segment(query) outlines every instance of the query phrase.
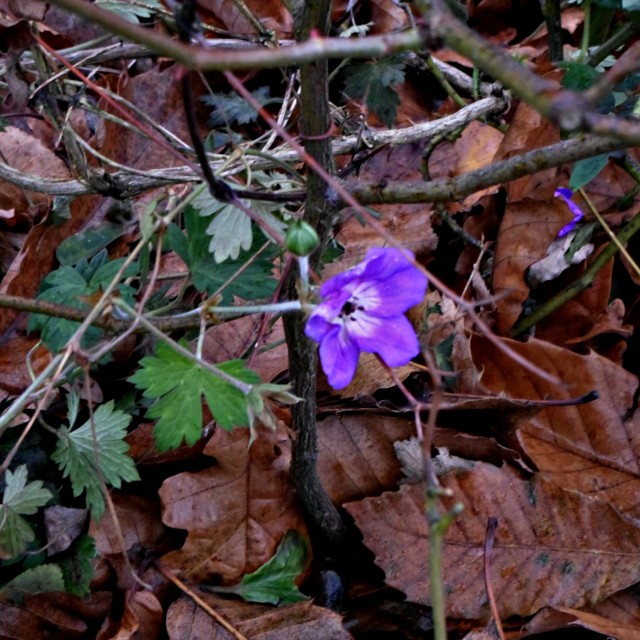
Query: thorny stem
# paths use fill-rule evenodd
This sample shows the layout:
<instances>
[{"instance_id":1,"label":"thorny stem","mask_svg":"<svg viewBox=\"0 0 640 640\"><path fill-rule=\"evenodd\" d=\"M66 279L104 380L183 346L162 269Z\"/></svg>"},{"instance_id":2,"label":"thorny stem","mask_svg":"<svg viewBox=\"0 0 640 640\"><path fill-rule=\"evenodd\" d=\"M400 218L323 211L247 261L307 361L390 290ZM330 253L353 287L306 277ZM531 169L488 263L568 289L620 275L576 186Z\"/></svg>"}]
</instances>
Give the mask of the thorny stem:
<instances>
[{"instance_id":1,"label":"thorny stem","mask_svg":"<svg viewBox=\"0 0 640 640\"><path fill-rule=\"evenodd\" d=\"M569 286L546 302L532 313L516 323L512 329L511 333L513 337L519 337L589 286L599 272L618 251L618 245L611 241L577 279ZM616 237L619 244L624 246L640 229L640 214L637 214L620 232Z\"/></svg>"}]
</instances>

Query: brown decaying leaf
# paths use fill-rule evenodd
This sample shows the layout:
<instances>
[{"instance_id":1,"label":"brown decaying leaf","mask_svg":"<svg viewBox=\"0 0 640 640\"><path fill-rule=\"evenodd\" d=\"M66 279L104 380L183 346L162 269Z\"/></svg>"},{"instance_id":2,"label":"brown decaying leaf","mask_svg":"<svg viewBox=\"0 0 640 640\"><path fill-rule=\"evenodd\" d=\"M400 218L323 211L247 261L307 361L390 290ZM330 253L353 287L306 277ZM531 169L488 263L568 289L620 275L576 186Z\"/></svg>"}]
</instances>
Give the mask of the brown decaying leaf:
<instances>
[{"instance_id":1,"label":"brown decaying leaf","mask_svg":"<svg viewBox=\"0 0 640 640\"><path fill-rule=\"evenodd\" d=\"M244 603L219 597L208 593L197 594L216 612L247 638L254 640L300 640L310 638L314 640L348 640L353 637L343 628L340 615L327 609L315 606L309 601L276 608L262 605ZM181 598L172 604L167 612L166 627L170 640L197 640L204 638L211 640L234 640L234 636L213 619L206 611L187 598Z\"/></svg>"},{"instance_id":2,"label":"brown decaying leaf","mask_svg":"<svg viewBox=\"0 0 640 640\"><path fill-rule=\"evenodd\" d=\"M504 341L519 354L563 380L571 387L554 386L540 380L521 367L514 367L512 362L483 338L477 337L472 340L474 360L482 375L482 385L489 393L515 395L524 398L545 398L566 399L597 390L601 398L588 404L568 407L550 407L518 423L518 437L526 453L546 477L552 479L560 486L582 492L608 502L627 517L636 520L640 519L640 505L637 497L640 486L638 455L640 447L639 413L628 416L638 384L637 378L619 366L593 352L586 355L576 354L534 338L525 344L510 340Z\"/></svg>"},{"instance_id":3,"label":"brown decaying leaf","mask_svg":"<svg viewBox=\"0 0 640 640\"><path fill-rule=\"evenodd\" d=\"M88 514L88 509L70 508L59 505L55 505L44 509L44 519L47 538L47 555L51 556L66 550L83 531L83 526Z\"/></svg>"},{"instance_id":4,"label":"brown decaying leaf","mask_svg":"<svg viewBox=\"0 0 640 640\"><path fill-rule=\"evenodd\" d=\"M563 225L572 218L565 203L551 197L548 201L524 200L508 204L502 221L496 246L493 276L493 291L497 298L496 329L501 333L507 333L521 315L523 303L528 299L530 290L525 278L526 269L546 256L547 249Z\"/></svg>"},{"instance_id":5,"label":"brown decaying leaf","mask_svg":"<svg viewBox=\"0 0 640 640\"><path fill-rule=\"evenodd\" d=\"M484 463L477 463L470 472L450 472L440 478L443 487L452 491L453 497L442 500L447 509L460 501L466 507L447 532L443 552L443 570L448 616L467 619L486 619L490 616L483 577L483 551L487 518L494 515L499 521L492 558L491 579L501 617L530 615L545 605L577 607L600 600L640 580L640 567L637 563L640 531L621 518L611 506L570 491L565 491L553 483L539 477L523 480L507 467L499 469ZM376 554L376 563L386 572L386 583L405 592L409 600L429 604L428 531L424 510L424 488L418 485L402 486L400 491L344 505L363 533L365 544Z\"/></svg>"},{"instance_id":6,"label":"brown decaying leaf","mask_svg":"<svg viewBox=\"0 0 640 640\"><path fill-rule=\"evenodd\" d=\"M399 461L394 452L393 442L400 440L404 440L415 434L415 426L410 419L374 414L360 414L358 415L338 415L329 417L318 423L318 472L324 486L332 500L337 504L371 495L378 494L396 486L402 477Z\"/></svg>"},{"instance_id":7,"label":"brown decaying leaf","mask_svg":"<svg viewBox=\"0 0 640 640\"><path fill-rule=\"evenodd\" d=\"M252 352L258 338L263 321L263 315L252 315L216 325L207 330L202 348L203 357L210 362L216 363L232 359L244 357L252 351L248 365L255 372L267 383L288 368L287 349L284 339L284 332L281 319L277 321L263 336L257 352Z\"/></svg>"},{"instance_id":8,"label":"brown decaying leaf","mask_svg":"<svg viewBox=\"0 0 640 640\"><path fill-rule=\"evenodd\" d=\"M55 179L69 179L70 173L63 160L59 157L39 139L13 126L10 126L0 133L0 152L5 163L15 170L28 175L44 177L50 180ZM39 193L29 192L27 197L24 190L3 180L0 184L0 209L14 209L24 217L30 209L30 217L44 213L51 197Z\"/></svg>"},{"instance_id":9,"label":"brown decaying leaf","mask_svg":"<svg viewBox=\"0 0 640 640\"><path fill-rule=\"evenodd\" d=\"M473 120L466 128L461 135L453 142L445 142L437 146L429 159L429 178L434 179L447 179L490 165L503 139L504 135L494 127ZM467 211L485 195L496 193L500 186L492 186L469 195L461 202L452 202L445 205L446 211L453 214L462 211Z\"/></svg>"},{"instance_id":10,"label":"brown decaying leaf","mask_svg":"<svg viewBox=\"0 0 640 640\"><path fill-rule=\"evenodd\" d=\"M107 510L101 521L97 524L92 519L89 533L95 540L97 552L100 556L121 554L136 546L151 548L157 544L164 534L164 528L160 520L159 506L157 500L150 498L117 492L112 492L111 496L120 527L125 546L124 550L112 518L112 514Z\"/></svg>"},{"instance_id":11,"label":"brown decaying leaf","mask_svg":"<svg viewBox=\"0 0 640 640\"><path fill-rule=\"evenodd\" d=\"M24 628L18 627L16 635L8 637L24 640L37 640L49 638L63 638L71 640L75 638L84 638L89 628L100 623L108 613L112 603L112 594L105 592L94 592L90 598L82 598L69 594L61 592L57 593L41 593L24 596L23 610L27 615L19 614L16 619L21 624L26 623ZM35 622L32 616L39 618L42 632L37 634L30 625ZM3 627L5 620L4 613L0 618L0 630ZM18 613L14 610L13 615Z\"/></svg>"},{"instance_id":12,"label":"brown decaying leaf","mask_svg":"<svg viewBox=\"0 0 640 640\"><path fill-rule=\"evenodd\" d=\"M566 303L536 326L536 337L559 345L573 345L588 341L604 333L615 334L627 338L632 332L632 326L624 324L625 309L623 301L617 298L610 303L613 266L612 259L596 276L591 285L574 298Z\"/></svg>"},{"instance_id":13,"label":"brown decaying leaf","mask_svg":"<svg viewBox=\"0 0 640 640\"><path fill-rule=\"evenodd\" d=\"M617 621L586 611L563 607L545 607L525 626L521 633L516 636L517 640L534 636L538 637L539 634L560 629L568 630L577 627L581 627L620 640L638 640L640 636L640 626L636 624L629 624Z\"/></svg>"},{"instance_id":14,"label":"brown decaying leaf","mask_svg":"<svg viewBox=\"0 0 640 640\"><path fill-rule=\"evenodd\" d=\"M236 35L257 35L256 25L238 8L239 3L235 0L197 0L197 5L203 12L204 19ZM276 36L281 38L290 36L293 30L293 22L284 2L276 0L244 0L243 3L251 14L260 21L265 30L274 31Z\"/></svg>"},{"instance_id":15,"label":"brown decaying leaf","mask_svg":"<svg viewBox=\"0 0 640 640\"><path fill-rule=\"evenodd\" d=\"M243 574L253 572L272 556L285 532L296 529L306 535L306 529L289 479L290 439L285 425L281 421L274 431L259 426L256 440L249 449L249 430L236 429L229 433L218 428L204 449L204 453L217 459L217 465L196 473L182 473L165 480L159 492L163 507L163 521L167 526L188 530L188 536L181 550L171 552L162 558L162 563L171 569L182 571L184 577L201 582L217 580L227 584L238 580Z\"/></svg>"},{"instance_id":16,"label":"brown decaying leaf","mask_svg":"<svg viewBox=\"0 0 640 640\"><path fill-rule=\"evenodd\" d=\"M155 640L162 636L163 630L164 612L162 606L154 594L148 591L130 591L126 593L123 616L116 636L117 640Z\"/></svg>"}]
</instances>

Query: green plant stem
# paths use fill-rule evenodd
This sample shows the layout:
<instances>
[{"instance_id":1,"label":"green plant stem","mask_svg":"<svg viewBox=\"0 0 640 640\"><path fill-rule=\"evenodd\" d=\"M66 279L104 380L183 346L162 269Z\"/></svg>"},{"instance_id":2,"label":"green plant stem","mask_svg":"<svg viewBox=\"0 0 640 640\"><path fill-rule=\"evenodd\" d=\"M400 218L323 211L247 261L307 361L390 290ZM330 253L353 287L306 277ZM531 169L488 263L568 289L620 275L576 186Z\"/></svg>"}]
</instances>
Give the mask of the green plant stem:
<instances>
[{"instance_id":1,"label":"green plant stem","mask_svg":"<svg viewBox=\"0 0 640 640\"><path fill-rule=\"evenodd\" d=\"M9 426L13 419L17 417L27 406L33 402L35 396L41 389L44 383L60 364L62 360L62 354L58 354L52 358L48 365L44 368L42 372L35 377L32 382L23 392L23 393L12 402L9 408L4 411L0 417L0 438Z\"/></svg>"},{"instance_id":2,"label":"green plant stem","mask_svg":"<svg viewBox=\"0 0 640 640\"><path fill-rule=\"evenodd\" d=\"M587 268L573 283L542 305L532 313L516 323L512 329L511 333L514 338L520 336L569 301L589 286L599 272L606 264L619 250L616 243L611 242L604 248ZM620 232L616 237L619 244L624 246L636 232L640 231L640 214L637 214Z\"/></svg>"},{"instance_id":3,"label":"green plant stem","mask_svg":"<svg viewBox=\"0 0 640 640\"><path fill-rule=\"evenodd\" d=\"M429 559L430 589L434 636L435 640L447 640L445 596L442 567L443 545L446 532L456 518L462 511L462 504L457 504L447 513L441 514L439 508L439 501L444 491L428 486L426 492L426 503L425 507L429 529Z\"/></svg>"},{"instance_id":4,"label":"green plant stem","mask_svg":"<svg viewBox=\"0 0 640 640\"><path fill-rule=\"evenodd\" d=\"M418 49L422 43L421 35L414 29L393 34L350 39L340 38L312 38L290 47L264 47L240 50L213 50L184 44L158 31L145 28L85 0L52 0L51 3L77 14L117 35L130 41L145 45L159 55L176 60L188 68L213 71L248 70L283 67L308 63L317 60L335 58L377 58L404 51Z\"/></svg>"},{"instance_id":5,"label":"green plant stem","mask_svg":"<svg viewBox=\"0 0 640 640\"><path fill-rule=\"evenodd\" d=\"M459 107L464 108L467 104L446 78L439 67L434 62L431 55L429 54L424 57L426 65L430 72L436 79L448 95Z\"/></svg>"},{"instance_id":6,"label":"green plant stem","mask_svg":"<svg viewBox=\"0 0 640 640\"><path fill-rule=\"evenodd\" d=\"M601 45L586 58L585 63L590 66L594 67L601 63L605 58L628 41L638 30L638 25L633 22L628 22L621 27L617 32Z\"/></svg>"}]
</instances>

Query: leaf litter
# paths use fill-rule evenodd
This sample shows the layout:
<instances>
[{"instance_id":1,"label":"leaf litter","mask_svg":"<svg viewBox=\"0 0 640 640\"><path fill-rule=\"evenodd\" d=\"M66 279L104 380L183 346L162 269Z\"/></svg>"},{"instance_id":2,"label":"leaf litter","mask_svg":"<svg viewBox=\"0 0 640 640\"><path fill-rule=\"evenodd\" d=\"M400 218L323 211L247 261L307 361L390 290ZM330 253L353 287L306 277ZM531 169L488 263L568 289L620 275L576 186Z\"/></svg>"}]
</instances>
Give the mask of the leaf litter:
<instances>
[{"instance_id":1,"label":"leaf litter","mask_svg":"<svg viewBox=\"0 0 640 640\"><path fill-rule=\"evenodd\" d=\"M434 433L434 445L466 458L461 463L444 453L440 481L466 508L446 534L444 559L448 614L480 628L490 617L482 574L486 519L499 517L490 574L501 617L530 617L524 629L515 623L510 637L565 631L575 625L624 640L638 636L637 559L639 545L637 367L624 353L634 356L637 293L612 266L603 270L590 289L550 317L525 344L508 339L509 329L530 306L541 303L576 271L543 285L528 278L527 269L542 258L571 214L551 194L569 182L568 168L548 170L510 183L504 192L493 186L446 208L480 239L496 243L480 279L497 298L497 311L482 312L510 348L559 378L558 385L546 384L518 366L475 331L452 300L429 298L412 320L422 342L442 351L438 364L447 374L448 407ZM100 465L111 484L127 483L111 494L117 522L108 514L89 528L99 556L94 560L82 534L71 543L83 548L75 575L82 575L82 560L95 566L90 598L41 592L65 585L64 563L43 564L19 605L0 599L2 633L34 639L53 633L67 637L185 637L227 637L213 618L186 597L168 597L167 584L146 555L195 584L237 586L270 572L287 540L312 541L317 567L337 569L343 577L348 608L381 597L386 607L398 596L418 605L429 603L423 487L408 483L397 455L415 433L410 415L377 365L363 357L354 383L340 397L321 395L318 471L333 501L349 511L373 556L354 571L345 557L333 557L308 532L289 477L291 439L286 408L274 432L259 426L259 438L250 446L246 429L223 430L247 421L244 416L215 415L213 396L223 393L218 385L181 400L183 412L147 411L165 437L159 448L186 440L188 457L159 457L154 471L140 467L144 482L139 483L118 442L128 422L111 400L98 407L91 422L68 433L78 441L66 460L74 493L92 488L74 480L74 465L90 466L94 438L112 462ZM53 271L57 246L107 213L103 199L87 196L70 203L69 218L51 226L42 222L50 206L48 198L2 185L7 228L27 229L23 244L2 280L1 292L34 297L42 281ZM437 147L428 161L433 177L456 175L559 139L557 131L520 102L510 116L506 136L486 123L473 123L458 138ZM251 638L349 638L376 629L377 619L363 632L355 622L347 632L342 615L307 601L276 609L200 592L201 598ZM376 209L386 230L460 291L474 261L456 261L465 248L438 223L430 205L382 205ZM359 65L345 74L349 94L388 125L412 119L417 104L405 91L416 79L402 61L386 60L384 65ZM172 66L153 63L147 70L104 77L106 85L181 140L188 140ZM195 220L191 211L186 230L170 230L170 254L198 272L197 293L213 294L236 270L214 273L218 261L255 244L245 225L227 246L216 228L218 259L208 251L207 220ZM11 128L0 133L4 162L40 177L66 179L71 176L44 129ZM50 357L33 352L30 369L24 364L33 343L25 335L25 317L4 309L0 314L3 342L0 383L7 396L21 393ZM91 143L98 152L137 170L173 167L174 158L153 148L147 139L106 119L94 121ZM585 190L611 226L617 229L640 209L637 197L626 211L615 206L634 182L609 160ZM424 144L384 150L363 164L362 176L386 182L421 179ZM15 521L45 505L52 493L17 467L7 473L2 507ZM252 353L263 329L244 320L236 321L243 339L232 344L228 322L210 328L205 348L209 362L229 361ZM351 266L382 240L353 216L337 229L344 257L326 269L323 278ZM271 254L243 281L223 294L230 300L271 295L276 285ZM232 3L203 1L205 21L239 32L255 33L255 25ZM145 361L136 356L137 378L170 370L175 385L149 395L149 404L176 387L192 367L162 358L162 349ZM255 351L256 368L267 382L286 371L286 355L273 333L273 351ZM406 24L407 14L396 3L371 2L375 33ZM515 36L508 9L491 25L489 5L475 9L474 18L500 42ZM281 35L291 33L291 17L279 4L247 3ZM415 364L400 373L429 402L431 391L424 368ZM320 596L299 562L283 573L289 588L301 581L302 593ZM28 522L12 526L23 536L3 542L3 553L24 547L37 532ZM600 396L591 403L572 406L545 406L547 399L568 401L596 390ZM150 590L140 591L121 556L126 551ZM529 64L536 64L535 41L533 35L526 53ZM572 7L563 15L575 27L582 19ZM202 392L219 423L212 431ZM2 581L15 600L21 582ZM540 402L536 406L517 407L520 400ZM256 126L260 122L243 116L243 125ZM119 251L127 252L126 240L119 239ZM101 376L105 389L114 381Z\"/></svg>"}]
</instances>

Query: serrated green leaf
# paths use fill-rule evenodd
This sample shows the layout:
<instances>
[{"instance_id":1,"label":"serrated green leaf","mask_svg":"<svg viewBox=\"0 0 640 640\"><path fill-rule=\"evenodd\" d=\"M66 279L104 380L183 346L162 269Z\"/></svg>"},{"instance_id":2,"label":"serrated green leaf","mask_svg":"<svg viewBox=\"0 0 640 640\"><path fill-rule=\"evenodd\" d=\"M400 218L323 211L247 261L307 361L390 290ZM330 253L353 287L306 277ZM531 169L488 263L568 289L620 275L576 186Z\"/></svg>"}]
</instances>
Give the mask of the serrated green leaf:
<instances>
[{"instance_id":1,"label":"serrated green leaf","mask_svg":"<svg viewBox=\"0 0 640 640\"><path fill-rule=\"evenodd\" d=\"M14 602L21 603L24 595L47 592L55 592L64 591L64 582L62 570L56 564L44 564L30 569L17 576L5 585L1 592L3 594Z\"/></svg>"},{"instance_id":2,"label":"serrated green leaf","mask_svg":"<svg viewBox=\"0 0 640 640\"><path fill-rule=\"evenodd\" d=\"M28 473L26 465L21 465L13 472L7 470L5 478L6 486L3 498L2 506L9 508L16 513L23 515L30 515L36 513L37 510L51 499L52 493L48 490L43 488L43 481L34 481L27 483Z\"/></svg>"},{"instance_id":3,"label":"serrated green leaf","mask_svg":"<svg viewBox=\"0 0 640 640\"><path fill-rule=\"evenodd\" d=\"M144 0L144 3L139 0L136 4L132 4L129 0L96 0L96 4L103 8L119 15L120 16L133 22L138 22L138 18L149 18L155 13L160 11L163 7L155 0Z\"/></svg>"},{"instance_id":4,"label":"serrated green leaf","mask_svg":"<svg viewBox=\"0 0 640 640\"><path fill-rule=\"evenodd\" d=\"M202 395L220 428L231 429L236 426L249 426L246 394L191 360L177 352L164 342L157 344L155 356L143 358L140 369L129 379L142 391L145 397L157 399L146 414L151 418L158 418L154 431L157 449L163 451L180 446L183 440L189 445L195 444L201 436L203 423L202 410ZM223 372L245 383L255 384L260 382L259 376L246 368L243 361L235 360L215 365Z\"/></svg>"},{"instance_id":5,"label":"serrated green leaf","mask_svg":"<svg viewBox=\"0 0 640 640\"><path fill-rule=\"evenodd\" d=\"M7 558L12 558L24 552L30 542L34 540L35 535L31 526L22 516L35 514L38 509L46 504L53 496L49 490L44 489L42 481L35 481L27 483L28 473L26 465L21 465L14 472L7 470L5 478L6 486L2 502L0 506L0 556Z\"/></svg>"},{"instance_id":6,"label":"serrated green leaf","mask_svg":"<svg viewBox=\"0 0 640 640\"><path fill-rule=\"evenodd\" d=\"M207 95L202 99L206 104L215 107L209 119L209 124L213 127L218 127L226 125L242 124L248 124L257 120L258 114L253 107L246 102L241 96L234 92L227 93L217 93L213 95ZM252 96L256 100L263 106L273 103L282 103L282 98L271 98L269 87L263 86L251 92Z\"/></svg>"},{"instance_id":7,"label":"serrated green leaf","mask_svg":"<svg viewBox=\"0 0 640 640\"><path fill-rule=\"evenodd\" d=\"M74 308L89 309L88 299L111 283L124 261L123 257L109 262L106 250L102 250L89 261L81 259L75 267L63 266L47 275L44 279L37 299L62 304ZM39 331L42 340L49 350L56 352L62 350L80 325L80 323L39 314L30 314L27 327L28 332ZM102 331L96 327L89 327L85 333L81 342L82 348L89 348L100 340ZM134 290L127 285L120 285L117 292L128 304L133 302ZM124 275L128 277L137 274L138 265L130 265Z\"/></svg>"},{"instance_id":8,"label":"serrated green leaf","mask_svg":"<svg viewBox=\"0 0 640 640\"><path fill-rule=\"evenodd\" d=\"M65 553L64 558L58 561L63 574L65 589L67 592L81 597L88 597L90 593L90 584L94 574L93 561L96 556L96 550L95 541L90 535L82 535L77 539Z\"/></svg>"},{"instance_id":9,"label":"serrated green leaf","mask_svg":"<svg viewBox=\"0 0 640 640\"><path fill-rule=\"evenodd\" d=\"M561 83L568 89L579 92L584 91L592 85L601 74L597 70L590 66L581 62L573 61L566 61L558 64L559 67L566 70Z\"/></svg>"},{"instance_id":10,"label":"serrated green leaf","mask_svg":"<svg viewBox=\"0 0 640 640\"><path fill-rule=\"evenodd\" d=\"M96 470L96 460L105 482L117 488L121 486L122 481L130 482L140 479L132 459L126 453L130 447L124 440L131 417L115 408L112 400L98 407L94 413L95 443L90 419L74 431L64 427L58 430L58 441L52 458L58 465L64 476L70 478L73 492L76 497L86 491L87 506L91 508L94 519L98 522L104 513L105 504L99 476ZM97 447L97 461L95 451Z\"/></svg>"},{"instance_id":11,"label":"serrated green leaf","mask_svg":"<svg viewBox=\"0 0 640 640\"><path fill-rule=\"evenodd\" d=\"M399 57L392 57L371 63L350 65L346 71L345 94L350 98L358 99L366 98L367 109L376 114L387 127L392 127L400 101L398 94L395 88L404 82L404 63Z\"/></svg>"},{"instance_id":12,"label":"serrated green leaf","mask_svg":"<svg viewBox=\"0 0 640 640\"><path fill-rule=\"evenodd\" d=\"M267 562L254 572L243 577L239 585L234 587L233 591L247 601L280 605L288 604L305 600L306 596L300 592L295 583L296 578L303 572L307 565L309 557L308 546L306 541L301 534L296 531L289 531L284 536L274 556Z\"/></svg>"},{"instance_id":13,"label":"serrated green leaf","mask_svg":"<svg viewBox=\"0 0 640 640\"><path fill-rule=\"evenodd\" d=\"M210 295L214 293L242 268L246 267L239 276L235 278L221 291L223 304L230 304L234 296L249 300L257 300L271 297L278 283L273 274L274 262L278 253L277 247L270 246L246 266L255 253L265 242L264 236L259 232L254 231L253 242L250 251L241 252L236 260L227 260L220 264L216 263L208 248L209 238L206 234L208 220L200 216L194 208L188 207L184 215L187 236L175 226L169 227L169 238L170 246L186 263L191 271L194 285L197 289Z\"/></svg>"}]
</instances>

